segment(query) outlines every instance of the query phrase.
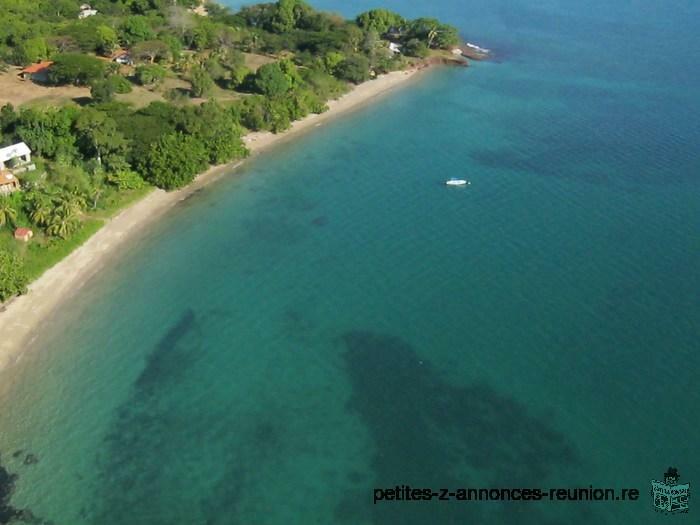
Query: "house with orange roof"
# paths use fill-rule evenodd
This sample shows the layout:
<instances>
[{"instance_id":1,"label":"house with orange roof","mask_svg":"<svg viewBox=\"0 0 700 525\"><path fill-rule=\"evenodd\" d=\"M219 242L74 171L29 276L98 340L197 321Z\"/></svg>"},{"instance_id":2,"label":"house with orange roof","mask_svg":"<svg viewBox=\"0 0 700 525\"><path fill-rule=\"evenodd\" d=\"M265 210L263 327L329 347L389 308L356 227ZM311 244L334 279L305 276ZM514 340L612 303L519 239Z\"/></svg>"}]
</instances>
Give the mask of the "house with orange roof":
<instances>
[{"instance_id":1,"label":"house with orange roof","mask_svg":"<svg viewBox=\"0 0 700 525\"><path fill-rule=\"evenodd\" d=\"M36 63L29 66L20 71L19 76L22 80L32 80L40 82L44 82L48 80L48 73L50 66L54 63L51 61L41 61L43 62Z\"/></svg>"}]
</instances>

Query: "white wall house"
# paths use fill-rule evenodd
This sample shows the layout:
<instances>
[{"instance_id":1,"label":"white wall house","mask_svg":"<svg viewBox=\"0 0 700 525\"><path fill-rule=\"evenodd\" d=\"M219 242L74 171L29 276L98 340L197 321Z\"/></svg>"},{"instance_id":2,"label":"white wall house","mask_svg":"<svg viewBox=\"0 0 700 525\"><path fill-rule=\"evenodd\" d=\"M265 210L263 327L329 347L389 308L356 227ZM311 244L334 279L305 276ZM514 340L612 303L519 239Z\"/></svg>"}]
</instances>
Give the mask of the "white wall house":
<instances>
[{"instance_id":1,"label":"white wall house","mask_svg":"<svg viewBox=\"0 0 700 525\"><path fill-rule=\"evenodd\" d=\"M98 14L98 10L92 8L89 4L82 4L80 7L80 11L78 15L78 19L83 19Z\"/></svg>"},{"instance_id":2,"label":"white wall house","mask_svg":"<svg viewBox=\"0 0 700 525\"><path fill-rule=\"evenodd\" d=\"M393 42L391 42L390 41L389 46L390 51L396 54L401 52L401 45L397 44Z\"/></svg>"},{"instance_id":3,"label":"white wall house","mask_svg":"<svg viewBox=\"0 0 700 525\"><path fill-rule=\"evenodd\" d=\"M10 146L0 149L0 171L22 165L31 163L31 151L24 141Z\"/></svg>"}]
</instances>

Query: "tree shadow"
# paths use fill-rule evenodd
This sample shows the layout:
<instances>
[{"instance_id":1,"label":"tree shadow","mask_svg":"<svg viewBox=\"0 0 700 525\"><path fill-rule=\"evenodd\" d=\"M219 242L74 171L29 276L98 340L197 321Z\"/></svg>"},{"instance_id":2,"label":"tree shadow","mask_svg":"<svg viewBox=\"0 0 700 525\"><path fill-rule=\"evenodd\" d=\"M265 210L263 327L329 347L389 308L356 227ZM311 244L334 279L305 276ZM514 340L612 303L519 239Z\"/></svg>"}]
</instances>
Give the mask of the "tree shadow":
<instances>
[{"instance_id":1,"label":"tree shadow","mask_svg":"<svg viewBox=\"0 0 700 525\"><path fill-rule=\"evenodd\" d=\"M83 96L81 97L76 97L72 98L72 101L82 107L92 104L94 102L93 98L87 96Z\"/></svg>"}]
</instances>

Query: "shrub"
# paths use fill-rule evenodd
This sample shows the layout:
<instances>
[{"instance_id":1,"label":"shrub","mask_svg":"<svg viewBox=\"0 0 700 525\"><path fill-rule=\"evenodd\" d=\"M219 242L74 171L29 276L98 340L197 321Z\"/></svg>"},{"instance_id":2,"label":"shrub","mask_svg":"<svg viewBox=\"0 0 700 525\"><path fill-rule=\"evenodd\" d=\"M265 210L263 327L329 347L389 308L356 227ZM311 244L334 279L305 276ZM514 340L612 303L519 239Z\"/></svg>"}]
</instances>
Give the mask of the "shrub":
<instances>
[{"instance_id":1,"label":"shrub","mask_svg":"<svg viewBox=\"0 0 700 525\"><path fill-rule=\"evenodd\" d=\"M208 72L202 66L196 66L191 70L190 80L192 88L192 93L194 97L202 97L208 95L214 87L214 81Z\"/></svg>"},{"instance_id":2,"label":"shrub","mask_svg":"<svg viewBox=\"0 0 700 525\"><path fill-rule=\"evenodd\" d=\"M119 170L118 172L107 175L107 181L111 184L115 185L119 190L130 190L142 188L145 184L145 182L139 174L131 170Z\"/></svg>"},{"instance_id":3,"label":"shrub","mask_svg":"<svg viewBox=\"0 0 700 525\"><path fill-rule=\"evenodd\" d=\"M358 84L369 79L369 70L370 64L368 58L362 55L352 55L341 62L335 69L335 75L339 78Z\"/></svg>"},{"instance_id":4,"label":"shrub","mask_svg":"<svg viewBox=\"0 0 700 525\"><path fill-rule=\"evenodd\" d=\"M132 92L132 86L128 79L120 75L112 75L107 78L107 82L112 88L114 92L118 94L124 94Z\"/></svg>"},{"instance_id":5,"label":"shrub","mask_svg":"<svg viewBox=\"0 0 700 525\"><path fill-rule=\"evenodd\" d=\"M160 66L154 64L138 66L136 70L135 76L138 83L145 86L152 85L156 85L163 81L166 75L166 70Z\"/></svg>"},{"instance_id":6,"label":"shrub","mask_svg":"<svg viewBox=\"0 0 700 525\"><path fill-rule=\"evenodd\" d=\"M112 101L115 93L114 88L108 81L104 80L95 82L91 87L90 93L93 100L97 103L106 103Z\"/></svg>"},{"instance_id":7,"label":"shrub","mask_svg":"<svg viewBox=\"0 0 700 525\"><path fill-rule=\"evenodd\" d=\"M16 295L22 294L26 292L28 282L28 278L24 269L22 262L18 256L3 249L0 253L0 301L4 301Z\"/></svg>"}]
</instances>

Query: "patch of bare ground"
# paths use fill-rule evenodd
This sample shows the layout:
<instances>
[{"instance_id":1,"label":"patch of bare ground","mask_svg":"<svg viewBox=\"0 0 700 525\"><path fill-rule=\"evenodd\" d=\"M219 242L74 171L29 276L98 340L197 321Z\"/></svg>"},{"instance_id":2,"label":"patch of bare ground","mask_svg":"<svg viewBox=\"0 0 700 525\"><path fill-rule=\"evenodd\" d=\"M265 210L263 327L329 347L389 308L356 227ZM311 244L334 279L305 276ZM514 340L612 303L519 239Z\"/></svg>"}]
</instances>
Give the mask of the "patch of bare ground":
<instances>
[{"instance_id":1,"label":"patch of bare ground","mask_svg":"<svg viewBox=\"0 0 700 525\"><path fill-rule=\"evenodd\" d=\"M41 85L29 80L21 80L18 75L22 68L12 67L5 72L0 74L0 106L10 103L16 107L29 102L36 103L44 103L48 105L61 105L73 101L78 101L90 97L90 89L85 87L65 86L51 86Z\"/></svg>"},{"instance_id":2,"label":"patch of bare ground","mask_svg":"<svg viewBox=\"0 0 700 525\"><path fill-rule=\"evenodd\" d=\"M263 65L268 63L275 62L276 58L264 55L248 53L243 53L245 60L245 66L253 71L257 71L257 69Z\"/></svg>"}]
</instances>

